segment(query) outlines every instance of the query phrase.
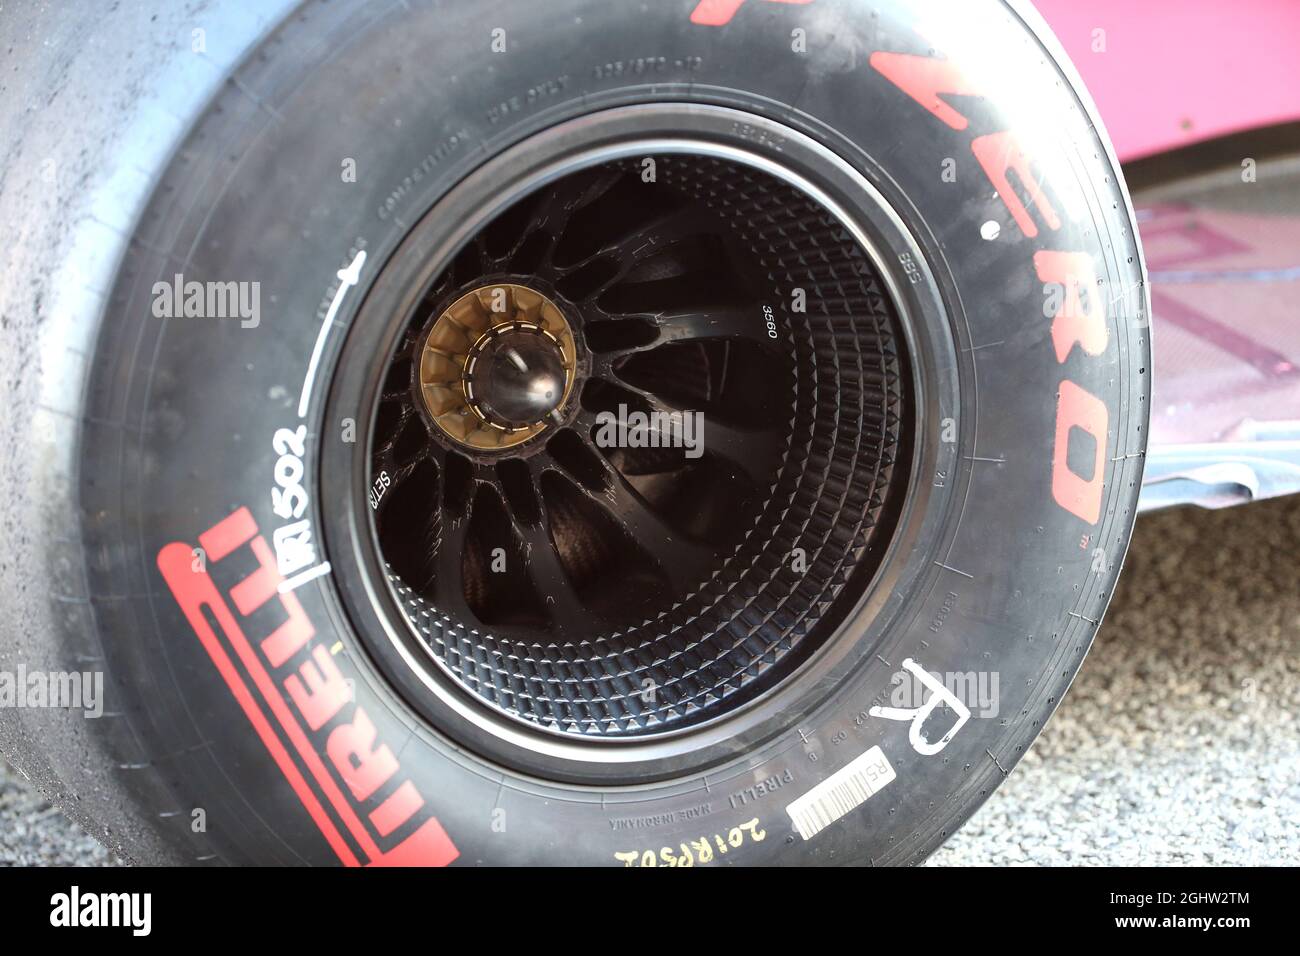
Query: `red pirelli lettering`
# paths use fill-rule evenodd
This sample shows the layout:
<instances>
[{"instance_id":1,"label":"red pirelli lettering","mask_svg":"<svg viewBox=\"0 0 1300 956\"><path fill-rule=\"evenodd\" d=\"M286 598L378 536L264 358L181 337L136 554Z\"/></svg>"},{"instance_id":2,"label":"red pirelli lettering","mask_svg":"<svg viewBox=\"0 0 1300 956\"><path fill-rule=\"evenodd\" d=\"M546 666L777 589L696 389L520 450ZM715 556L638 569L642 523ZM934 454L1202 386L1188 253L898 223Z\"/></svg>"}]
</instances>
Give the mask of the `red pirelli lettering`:
<instances>
[{"instance_id":1,"label":"red pirelli lettering","mask_svg":"<svg viewBox=\"0 0 1300 956\"><path fill-rule=\"evenodd\" d=\"M730 22L746 0L701 0L692 11L690 21L698 25L715 26L723 26ZM765 0L765 2L772 2L801 5L810 3L814 0Z\"/></svg>"},{"instance_id":2,"label":"red pirelli lettering","mask_svg":"<svg viewBox=\"0 0 1300 956\"><path fill-rule=\"evenodd\" d=\"M359 817L360 806L376 795L401 770L397 760L362 707L354 705L347 683L326 649L317 645L295 671L285 677L283 694L207 570L194 570L192 547L181 541L164 546L156 558L159 570L209 657L291 788L342 863L355 867L363 856L370 865L446 865L459 854L436 818L430 816L393 848L382 850ZM198 537L209 560L217 563L245 545L257 560L257 567L230 589L230 600L244 619L277 600L285 618L258 646L274 670L309 646L316 633L293 593L279 594L280 577L272 554L247 508L241 508ZM367 816L377 835L384 839L415 818L426 802L410 780L404 781ZM307 735L340 718L347 707L353 707L346 720L330 732L324 749L337 774L352 795L350 801ZM243 665L247 680L235 663Z\"/></svg>"},{"instance_id":3,"label":"red pirelli lettering","mask_svg":"<svg viewBox=\"0 0 1300 956\"><path fill-rule=\"evenodd\" d=\"M1101 400L1073 382L1067 379L1062 381L1059 389L1052 471L1052 494L1059 505L1089 524L1095 524L1100 517L1104 477L1108 410ZM1071 432L1076 429L1086 433L1093 441L1093 457L1091 475L1086 478L1072 471L1069 464L1069 445Z\"/></svg>"},{"instance_id":4,"label":"red pirelli lettering","mask_svg":"<svg viewBox=\"0 0 1300 956\"><path fill-rule=\"evenodd\" d=\"M1093 525L1100 519L1104 485L1109 414L1104 402L1067 378L1058 390L1054 442L1051 465L1051 486L1054 500L1071 514ZM1061 286L1061 304L1053 319L1051 334L1057 363L1064 364L1076 345L1087 357L1103 356L1109 341L1106 304L1102 299L1092 259L1086 253L1040 250L1033 255L1033 266L1040 281ZM1032 211L1052 231L1060 231L1063 222L1046 193L1019 138L1010 130L999 130L972 137L970 148L1002 203L1026 238L1036 238L1040 232ZM966 131L971 120L944 97L951 96L979 97L986 94L959 63L950 59L877 50L868 60L872 68L953 130ZM1094 458L1088 478L1069 470L1069 440L1074 431L1084 432L1094 443Z\"/></svg>"},{"instance_id":5,"label":"red pirelli lettering","mask_svg":"<svg viewBox=\"0 0 1300 956\"><path fill-rule=\"evenodd\" d=\"M870 65L915 101L953 129L959 131L967 130L969 119L942 97L950 95L981 96L985 93L955 61L933 57L877 51L869 59ZM1035 237L1039 232L1029 210L1018 194L1011 179L1013 173L1050 230L1060 230L1061 222L1031 168L1030 161L1013 132L1002 130L979 136L972 140L970 148L1003 204L1026 237Z\"/></svg>"},{"instance_id":6,"label":"red pirelli lettering","mask_svg":"<svg viewBox=\"0 0 1300 956\"><path fill-rule=\"evenodd\" d=\"M871 66L955 131L967 129L968 119L943 99L942 95L979 95L979 91L969 82L964 72L952 60L907 54L879 51L872 54L869 60Z\"/></svg>"},{"instance_id":7,"label":"red pirelli lettering","mask_svg":"<svg viewBox=\"0 0 1300 956\"><path fill-rule=\"evenodd\" d=\"M397 772L399 763L386 745L377 742L377 731L366 712L358 706L351 722L336 727L330 734L327 745L327 753L358 801L364 801Z\"/></svg>"},{"instance_id":8,"label":"red pirelli lettering","mask_svg":"<svg viewBox=\"0 0 1300 956\"><path fill-rule=\"evenodd\" d=\"M287 677L284 683L285 689L311 731L317 731L336 716L351 701L351 689L329 653L323 646L313 648L311 659L302 664L298 672Z\"/></svg>"},{"instance_id":9,"label":"red pirelli lettering","mask_svg":"<svg viewBox=\"0 0 1300 956\"><path fill-rule=\"evenodd\" d=\"M1041 282L1058 286L1062 293L1060 307L1053 319L1051 333L1058 362L1063 364L1076 343L1089 356L1101 356L1105 351L1109 340L1105 304L1102 299L1092 257L1086 253L1043 250L1033 254L1036 273Z\"/></svg>"},{"instance_id":10,"label":"red pirelli lettering","mask_svg":"<svg viewBox=\"0 0 1300 956\"><path fill-rule=\"evenodd\" d=\"M1009 177L1010 172L1014 174L1049 228L1055 231L1061 229L1061 222L1031 168L1029 159L1011 131L1002 131L975 138L971 144L971 149L1000 198L1025 236L1031 238L1037 236L1038 230L1025 203L1021 201Z\"/></svg>"}]
</instances>

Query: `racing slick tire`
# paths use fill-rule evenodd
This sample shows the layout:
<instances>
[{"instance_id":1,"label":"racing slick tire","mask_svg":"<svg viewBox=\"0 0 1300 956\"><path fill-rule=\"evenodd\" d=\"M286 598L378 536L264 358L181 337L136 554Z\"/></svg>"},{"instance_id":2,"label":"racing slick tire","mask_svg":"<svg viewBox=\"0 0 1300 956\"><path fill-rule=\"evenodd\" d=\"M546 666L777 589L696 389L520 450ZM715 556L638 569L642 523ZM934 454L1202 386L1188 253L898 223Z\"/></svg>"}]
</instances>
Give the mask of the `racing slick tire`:
<instances>
[{"instance_id":1,"label":"racing slick tire","mask_svg":"<svg viewBox=\"0 0 1300 956\"><path fill-rule=\"evenodd\" d=\"M957 829L1016 765L1061 700L1111 599L1134 521L1146 432L1151 364L1145 275L1131 205L1104 130L1058 45L1027 3L996 0L725 0L373 3L357 1L121 12L96 20L105 43L89 51L79 30L16 13L8 30L59 38L22 54L1 123L8 152L0 212L13 227L0 299L5 328L3 660L9 673L103 675L102 708L0 707L0 740L9 759L111 849L144 864L917 864Z\"/></svg>"}]
</instances>

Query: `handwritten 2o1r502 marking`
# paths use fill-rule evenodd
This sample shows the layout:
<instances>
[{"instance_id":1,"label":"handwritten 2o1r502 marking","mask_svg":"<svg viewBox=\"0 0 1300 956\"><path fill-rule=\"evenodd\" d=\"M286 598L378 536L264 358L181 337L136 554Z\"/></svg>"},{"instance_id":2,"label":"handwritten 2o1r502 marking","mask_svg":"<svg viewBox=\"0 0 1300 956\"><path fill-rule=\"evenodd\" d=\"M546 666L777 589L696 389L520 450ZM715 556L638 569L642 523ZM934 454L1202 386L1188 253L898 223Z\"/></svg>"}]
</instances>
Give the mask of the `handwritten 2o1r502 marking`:
<instances>
[{"instance_id":1,"label":"handwritten 2o1r502 marking","mask_svg":"<svg viewBox=\"0 0 1300 956\"><path fill-rule=\"evenodd\" d=\"M666 846L657 851L653 849L617 851L613 855L627 867L642 866L691 867L697 864L705 865L747 844L762 842L767 836L767 831L759 826L759 821L757 817L730 829L725 834L715 833L680 843L677 849Z\"/></svg>"}]
</instances>

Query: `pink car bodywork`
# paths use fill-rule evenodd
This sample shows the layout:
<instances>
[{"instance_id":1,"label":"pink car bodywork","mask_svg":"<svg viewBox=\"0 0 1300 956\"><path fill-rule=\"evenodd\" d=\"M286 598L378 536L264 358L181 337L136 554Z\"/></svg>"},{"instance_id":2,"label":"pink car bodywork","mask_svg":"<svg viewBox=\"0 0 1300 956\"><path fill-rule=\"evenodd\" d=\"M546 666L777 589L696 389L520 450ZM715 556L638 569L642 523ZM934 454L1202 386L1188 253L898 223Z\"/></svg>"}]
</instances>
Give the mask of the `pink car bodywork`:
<instances>
[{"instance_id":1,"label":"pink car bodywork","mask_svg":"<svg viewBox=\"0 0 1300 956\"><path fill-rule=\"evenodd\" d=\"M1068 52L1097 104L1121 161L1128 161L1244 130L1300 120L1300 1L1284 0L1035 0L1035 4Z\"/></svg>"},{"instance_id":2,"label":"pink car bodywork","mask_svg":"<svg viewBox=\"0 0 1300 956\"><path fill-rule=\"evenodd\" d=\"M1036 4L1083 76L1122 161L1159 164L1162 152L1271 126L1296 140L1280 157L1254 159L1250 136L1239 140L1241 156L1230 155L1219 172L1149 185L1133 195L1151 280L1156 370L1143 508L1186 502L1216 507L1300 490L1300 177L1300 126L1283 126L1300 122L1300 0L1036 0Z\"/></svg>"}]
</instances>

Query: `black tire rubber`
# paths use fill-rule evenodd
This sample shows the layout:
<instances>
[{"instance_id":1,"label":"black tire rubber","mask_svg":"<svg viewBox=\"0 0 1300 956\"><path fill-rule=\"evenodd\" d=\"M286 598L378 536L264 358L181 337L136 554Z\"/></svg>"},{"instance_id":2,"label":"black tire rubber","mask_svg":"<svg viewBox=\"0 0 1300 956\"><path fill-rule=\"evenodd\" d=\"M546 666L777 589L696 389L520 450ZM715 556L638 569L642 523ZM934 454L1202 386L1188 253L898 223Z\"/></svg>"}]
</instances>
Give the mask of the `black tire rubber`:
<instances>
[{"instance_id":1,"label":"black tire rubber","mask_svg":"<svg viewBox=\"0 0 1300 956\"><path fill-rule=\"evenodd\" d=\"M104 299L83 299L71 314L86 354L60 351L58 325L31 321L8 332L6 375L18 398L2 413L10 448L43 448L49 415L39 411L55 386L67 396L56 440L74 460L34 489L30 470L5 463L5 526L23 551L7 564L5 604L21 610L3 623L8 663L106 673L110 719L0 711L4 750L114 849L140 861L244 864L445 862L580 865L918 863L953 832L1013 768L1062 699L1113 592L1135 516L1151 374L1145 272L1117 162L1075 75L1029 5L982 0L962 5L980 24L949 47L918 32L917 9L901 0L747 1L716 24L693 2L307 3L256 43L155 174L150 201L118 244L116 279ZM356 505L338 471L321 474L326 454L339 455L342 413L311 392L303 450L291 436L299 389L331 303L339 302L316 375L330 384L375 272L343 284L348 265L387 262L411 228L475 170L527 137L599 111L632 104L688 102L760 117L826 146L879 193L914 240L919 259L890 250L902 296L931 298L945 324L924 331L949 343L931 356L935 389L916 424L912 531L896 540L897 586L877 591L850 618L861 623L842 642L870 635L871 659L827 661L822 696L775 733L726 742L703 771L580 783L540 753L522 770L481 758L472 742L437 729L359 637L355 610L366 586L339 570L277 598L275 575L229 590L258 569L257 542L284 524L271 499L278 458L301 459L319 554L346 567L339 519ZM870 714L890 701L903 660L942 674L997 674L995 712L973 713L949 739L935 739L955 723L950 713L913 723ZM175 275L260 282L263 319L254 329L235 320L161 319L152 314L153 285ZM878 746L895 776L858 807L805 840L786 809L799 797ZM945 53L964 70L963 94L985 75L1007 75L981 94L917 100L873 52L917 56L914 66ZM1000 200L970 145L1013 122L1042 192L1013 176L1005 188L1023 204L1023 222ZM1044 312L1044 251L1090 259L1098 287L1067 290L1083 339ZM298 716L312 677L334 666L351 687L319 727ZM339 773L338 756L352 722L354 744L379 750L367 769ZM300 622L291 657L259 642L287 620ZM10 185L0 209L35 211ZM779 158L784 144L753 135L753 148ZM340 177L344 160L355 160L355 182Z\"/></svg>"}]
</instances>

